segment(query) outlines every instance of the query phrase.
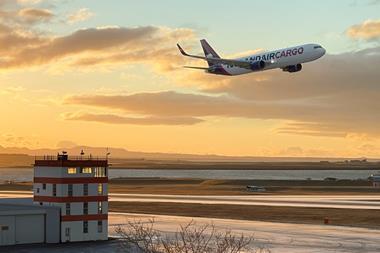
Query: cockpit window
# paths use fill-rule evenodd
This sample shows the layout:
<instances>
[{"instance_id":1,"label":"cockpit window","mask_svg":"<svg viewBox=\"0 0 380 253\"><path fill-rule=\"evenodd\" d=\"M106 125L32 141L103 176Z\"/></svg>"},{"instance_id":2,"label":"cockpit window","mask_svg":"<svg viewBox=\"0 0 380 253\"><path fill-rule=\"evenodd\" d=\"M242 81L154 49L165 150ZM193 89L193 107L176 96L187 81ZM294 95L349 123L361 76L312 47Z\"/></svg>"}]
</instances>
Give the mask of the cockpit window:
<instances>
[{"instance_id":1,"label":"cockpit window","mask_svg":"<svg viewBox=\"0 0 380 253\"><path fill-rule=\"evenodd\" d=\"M322 46L321 46L317 45L319 46L314 46L314 49L322 48Z\"/></svg>"}]
</instances>

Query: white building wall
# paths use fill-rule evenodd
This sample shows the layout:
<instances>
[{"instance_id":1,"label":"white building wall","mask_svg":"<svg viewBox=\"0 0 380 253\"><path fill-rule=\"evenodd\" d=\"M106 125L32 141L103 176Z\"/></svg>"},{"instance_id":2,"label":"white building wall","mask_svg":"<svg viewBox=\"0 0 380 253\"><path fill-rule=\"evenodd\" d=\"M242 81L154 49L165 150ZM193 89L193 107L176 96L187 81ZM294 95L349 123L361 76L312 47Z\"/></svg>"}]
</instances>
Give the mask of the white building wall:
<instances>
[{"instance_id":1,"label":"white building wall","mask_svg":"<svg viewBox=\"0 0 380 253\"><path fill-rule=\"evenodd\" d=\"M64 176L62 174L63 170L63 169L59 167L44 167L46 166L41 167L35 166L34 169L34 177L47 177L60 178Z\"/></svg>"},{"instance_id":2,"label":"white building wall","mask_svg":"<svg viewBox=\"0 0 380 253\"><path fill-rule=\"evenodd\" d=\"M108 213L109 210L108 209L109 207L108 206L109 202L107 201L102 202L103 204L103 213Z\"/></svg>"},{"instance_id":3,"label":"white building wall","mask_svg":"<svg viewBox=\"0 0 380 253\"><path fill-rule=\"evenodd\" d=\"M70 215L84 215L84 203L86 202L74 202L70 203ZM88 204L88 213L89 215L94 214L98 214L98 202L87 202ZM66 212L66 203L55 203L54 206L58 206L61 207L62 213L62 215L67 215ZM108 202L106 201L102 201L102 213L100 214L107 214L108 212Z\"/></svg>"},{"instance_id":4,"label":"white building wall","mask_svg":"<svg viewBox=\"0 0 380 253\"><path fill-rule=\"evenodd\" d=\"M103 219L102 224L102 232L98 232L98 221L88 221L88 233L83 233L83 221L78 221L62 222L61 228L62 242L73 241L71 242L80 241L105 240L109 239L108 238L108 221ZM70 234L68 237L66 234L66 228L70 228Z\"/></svg>"},{"instance_id":5,"label":"white building wall","mask_svg":"<svg viewBox=\"0 0 380 253\"><path fill-rule=\"evenodd\" d=\"M38 196L53 196L53 184L49 183L46 183L46 189L43 189L43 183L35 183L33 187L34 194ZM95 196L108 195L108 189L107 184L103 183L102 184L103 192L102 194L98 194L98 183L89 183L88 186L88 196ZM56 196L59 197L67 197L68 195L68 184L56 184ZM73 184L73 196L84 196L84 184Z\"/></svg>"}]
</instances>

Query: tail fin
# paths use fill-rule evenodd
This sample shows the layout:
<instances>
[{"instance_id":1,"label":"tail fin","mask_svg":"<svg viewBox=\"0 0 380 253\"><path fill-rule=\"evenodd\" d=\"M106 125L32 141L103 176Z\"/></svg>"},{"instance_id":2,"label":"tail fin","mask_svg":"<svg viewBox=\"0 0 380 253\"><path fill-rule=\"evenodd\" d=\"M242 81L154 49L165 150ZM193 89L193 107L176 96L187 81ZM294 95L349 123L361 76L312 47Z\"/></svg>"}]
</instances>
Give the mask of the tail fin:
<instances>
[{"instance_id":1,"label":"tail fin","mask_svg":"<svg viewBox=\"0 0 380 253\"><path fill-rule=\"evenodd\" d=\"M220 58L220 57L208 43L205 39L203 39L199 42L201 42L201 45L203 49L204 53L207 59L208 56L209 57L216 58ZM208 61L209 66L213 66L215 64Z\"/></svg>"}]
</instances>

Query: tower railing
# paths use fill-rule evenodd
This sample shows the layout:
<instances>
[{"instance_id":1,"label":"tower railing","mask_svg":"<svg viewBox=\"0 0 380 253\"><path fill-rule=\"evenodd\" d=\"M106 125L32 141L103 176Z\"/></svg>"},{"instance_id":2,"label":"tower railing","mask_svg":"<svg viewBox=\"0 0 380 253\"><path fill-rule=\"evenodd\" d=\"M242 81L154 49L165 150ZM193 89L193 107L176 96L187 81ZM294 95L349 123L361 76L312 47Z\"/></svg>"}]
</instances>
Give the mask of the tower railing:
<instances>
[{"instance_id":1,"label":"tower railing","mask_svg":"<svg viewBox=\"0 0 380 253\"><path fill-rule=\"evenodd\" d=\"M72 160L85 161L89 161L93 160L95 161L104 160L108 160L109 157L107 156L94 156L90 154L91 155L82 155L78 156L68 155L51 155L35 156L35 160L55 161L62 160Z\"/></svg>"}]
</instances>

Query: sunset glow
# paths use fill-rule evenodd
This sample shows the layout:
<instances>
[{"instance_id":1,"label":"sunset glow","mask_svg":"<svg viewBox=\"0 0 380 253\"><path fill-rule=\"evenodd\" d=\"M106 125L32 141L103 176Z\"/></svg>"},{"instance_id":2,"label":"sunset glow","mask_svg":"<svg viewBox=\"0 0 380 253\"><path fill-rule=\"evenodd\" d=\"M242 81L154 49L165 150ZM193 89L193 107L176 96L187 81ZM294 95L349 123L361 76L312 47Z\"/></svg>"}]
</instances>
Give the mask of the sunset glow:
<instances>
[{"instance_id":1,"label":"sunset glow","mask_svg":"<svg viewBox=\"0 0 380 253\"><path fill-rule=\"evenodd\" d=\"M380 152L380 1L309 1L277 2L277 9L270 9L269 1L162 1L99 1L87 0L65 1L27 1L5 0L0 2L0 112L2 116L0 127L0 147L56 148L61 143L102 147L116 147L139 151L246 156L365 157L379 158ZM292 74L277 70L232 77L206 75L203 71L183 69L182 65L205 66L203 62L189 61L180 55L176 47L178 41L194 54L201 54L199 41L206 37L218 52L226 57L253 50L268 50L312 42L322 44L327 51L326 56L319 61L306 64L301 72ZM304 12L311 7L313 12Z\"/></svg>"}]
</instances>

